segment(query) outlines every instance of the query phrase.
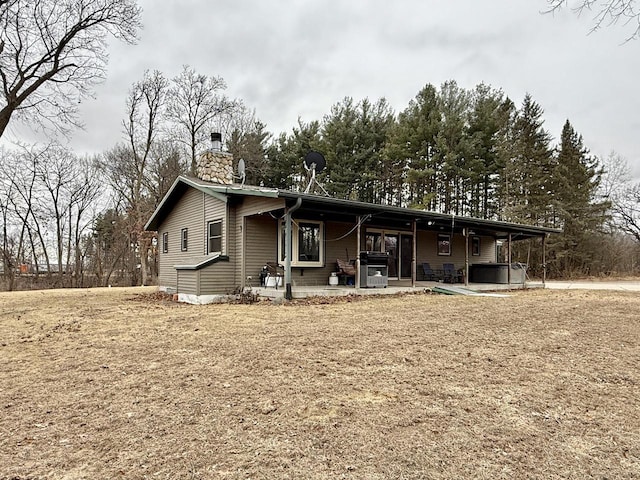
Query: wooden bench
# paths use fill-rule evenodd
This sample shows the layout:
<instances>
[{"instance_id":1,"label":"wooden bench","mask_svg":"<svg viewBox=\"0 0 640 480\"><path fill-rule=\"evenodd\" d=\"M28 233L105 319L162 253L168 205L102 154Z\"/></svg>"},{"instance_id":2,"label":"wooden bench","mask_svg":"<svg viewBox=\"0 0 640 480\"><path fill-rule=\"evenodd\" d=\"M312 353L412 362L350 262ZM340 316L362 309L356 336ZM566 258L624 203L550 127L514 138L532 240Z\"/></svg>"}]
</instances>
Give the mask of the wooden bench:
<instances>
[{"instance_id":1,"label":"wooden bench","mask_svg":"<svg viewBox=\"0 0 640 480\"><path fill-rule=\"evenodd\" d=\"M353 277L355 285L356 269L354 264L348 261L345 261L341 259L337 259L336 262L337 270L336 275L344 279L344 285L346 285L348 278Z\"/></svg>"}]
</instances>

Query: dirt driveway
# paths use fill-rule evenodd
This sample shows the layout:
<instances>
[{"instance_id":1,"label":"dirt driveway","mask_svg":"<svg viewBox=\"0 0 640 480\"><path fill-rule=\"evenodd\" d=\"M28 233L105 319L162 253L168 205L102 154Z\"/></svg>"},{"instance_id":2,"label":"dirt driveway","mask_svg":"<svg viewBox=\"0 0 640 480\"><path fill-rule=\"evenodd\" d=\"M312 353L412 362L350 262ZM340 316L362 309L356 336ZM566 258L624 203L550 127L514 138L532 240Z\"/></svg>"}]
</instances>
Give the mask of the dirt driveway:
<instances>
[{"instance_id":1,"label":"dirt driveway","mask_svg":"<svg viewBox=\"0 0 640 480\"><path fill-rule=\"evenodd\" d=\"M599 290L630 291L640 291L640 281L634 280L625 281L593 280L583 280L579 281L546 281L546 287L550 289L576 289Z\"/></svg>"}]
</instances>

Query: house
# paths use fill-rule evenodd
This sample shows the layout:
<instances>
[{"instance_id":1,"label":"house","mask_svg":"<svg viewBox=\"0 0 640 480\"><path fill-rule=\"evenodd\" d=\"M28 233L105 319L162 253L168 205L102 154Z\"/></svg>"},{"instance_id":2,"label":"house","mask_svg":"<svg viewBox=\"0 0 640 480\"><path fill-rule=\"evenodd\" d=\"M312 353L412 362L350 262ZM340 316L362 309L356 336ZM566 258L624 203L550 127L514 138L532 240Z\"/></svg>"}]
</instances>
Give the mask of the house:
<instances>
[{"instance_id":1,"label":"house","mask_svg":"<svg viewBox=\"0 0 640 480\"><path fill-rule=\"evenodd\" d=\"M544 242L547 235L558 231L553 229L495 221L334 198L319 195L233 183L232 155L218 150L208 152L199 159L196 177L178 177L146 224L144 229L158 232L158 282L161 290L179 294L180 300L196 303L208 302L248 286L258 286L264 266L269 262L283 266L285 294L289 299L297 287L327 285L338 259L353 262L360 273L349 280L357 288L392 285L401 283L413 285L423 280L422 265L426 263L439 271L445 264L454 264L462 282L473 281L474 272L486 281L500 276L490 272L501 268L502 283L519 281L507 264L498 264L498 247L504 241L509 247L511 240L538 237ZM383 284L368 283L383 277Z\"/></svg>"}]
</instances>

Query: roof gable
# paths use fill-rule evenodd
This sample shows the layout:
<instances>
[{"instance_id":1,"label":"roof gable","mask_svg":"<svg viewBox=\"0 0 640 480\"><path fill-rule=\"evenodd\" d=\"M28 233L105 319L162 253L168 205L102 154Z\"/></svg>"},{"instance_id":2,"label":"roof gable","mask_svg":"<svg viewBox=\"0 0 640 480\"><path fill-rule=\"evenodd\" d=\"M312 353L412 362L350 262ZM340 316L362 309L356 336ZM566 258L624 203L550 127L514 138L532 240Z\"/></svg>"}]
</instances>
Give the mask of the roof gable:
<instances>
[{"instance_id":1,"label":"roof gable","mask_svg":"<svg viewBox=\"0 0 640 480\"><path fill-rule=\"evenodd\" d=\"M149 231L156 231L161 224L174 207L188 188L193 188L226 203L231 195L236 195L247 196L278 197L278 190L266 188L233 184L229 185L217 184L203 181L196 178L185 176L178 176L161 201L143 228Z\"/></svg>"}]
</instances>

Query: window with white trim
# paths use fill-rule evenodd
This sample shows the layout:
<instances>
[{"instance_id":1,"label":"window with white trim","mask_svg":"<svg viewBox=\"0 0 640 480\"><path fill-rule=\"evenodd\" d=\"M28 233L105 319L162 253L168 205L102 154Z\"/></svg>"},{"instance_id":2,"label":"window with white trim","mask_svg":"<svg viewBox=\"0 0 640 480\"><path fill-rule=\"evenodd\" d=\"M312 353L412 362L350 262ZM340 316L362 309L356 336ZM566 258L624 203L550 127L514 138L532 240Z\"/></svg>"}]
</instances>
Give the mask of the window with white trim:
<instances>
[{"instance_id":1,"label":"window with white trim","mask_svg":"<svg viewBox=\"0 0 640 480\"><path fill-rule=\"evenodd\" d=\"M324 222L298 219L292 221L292 258L291 265L299 267L320 267L324 266ZM278 236L278 253L279 263L284 264L286 248L285 243L285 222L281 222L279 227Z\"/></svg>"},{"instance_id":2,"label":"window with white trim","mask_svg":"<svg viewBox=\"0 0 640 480\"><path fill-rule=\"evenodd\" d=\"M164 232L162 236L162 252L164 253L168 253L168 232Z\"/></svg>"},{"instance_id":3,"label":"window with white trim","mask_svg":"<svg viewBox=\"0 0 640 480\"><path fill-rule=\"evenodd\" d=\"M222 250L222 220L216 220L208 222L207 227L207 253L209 254L223 251Z\"/></svg>"}]
</instances>

